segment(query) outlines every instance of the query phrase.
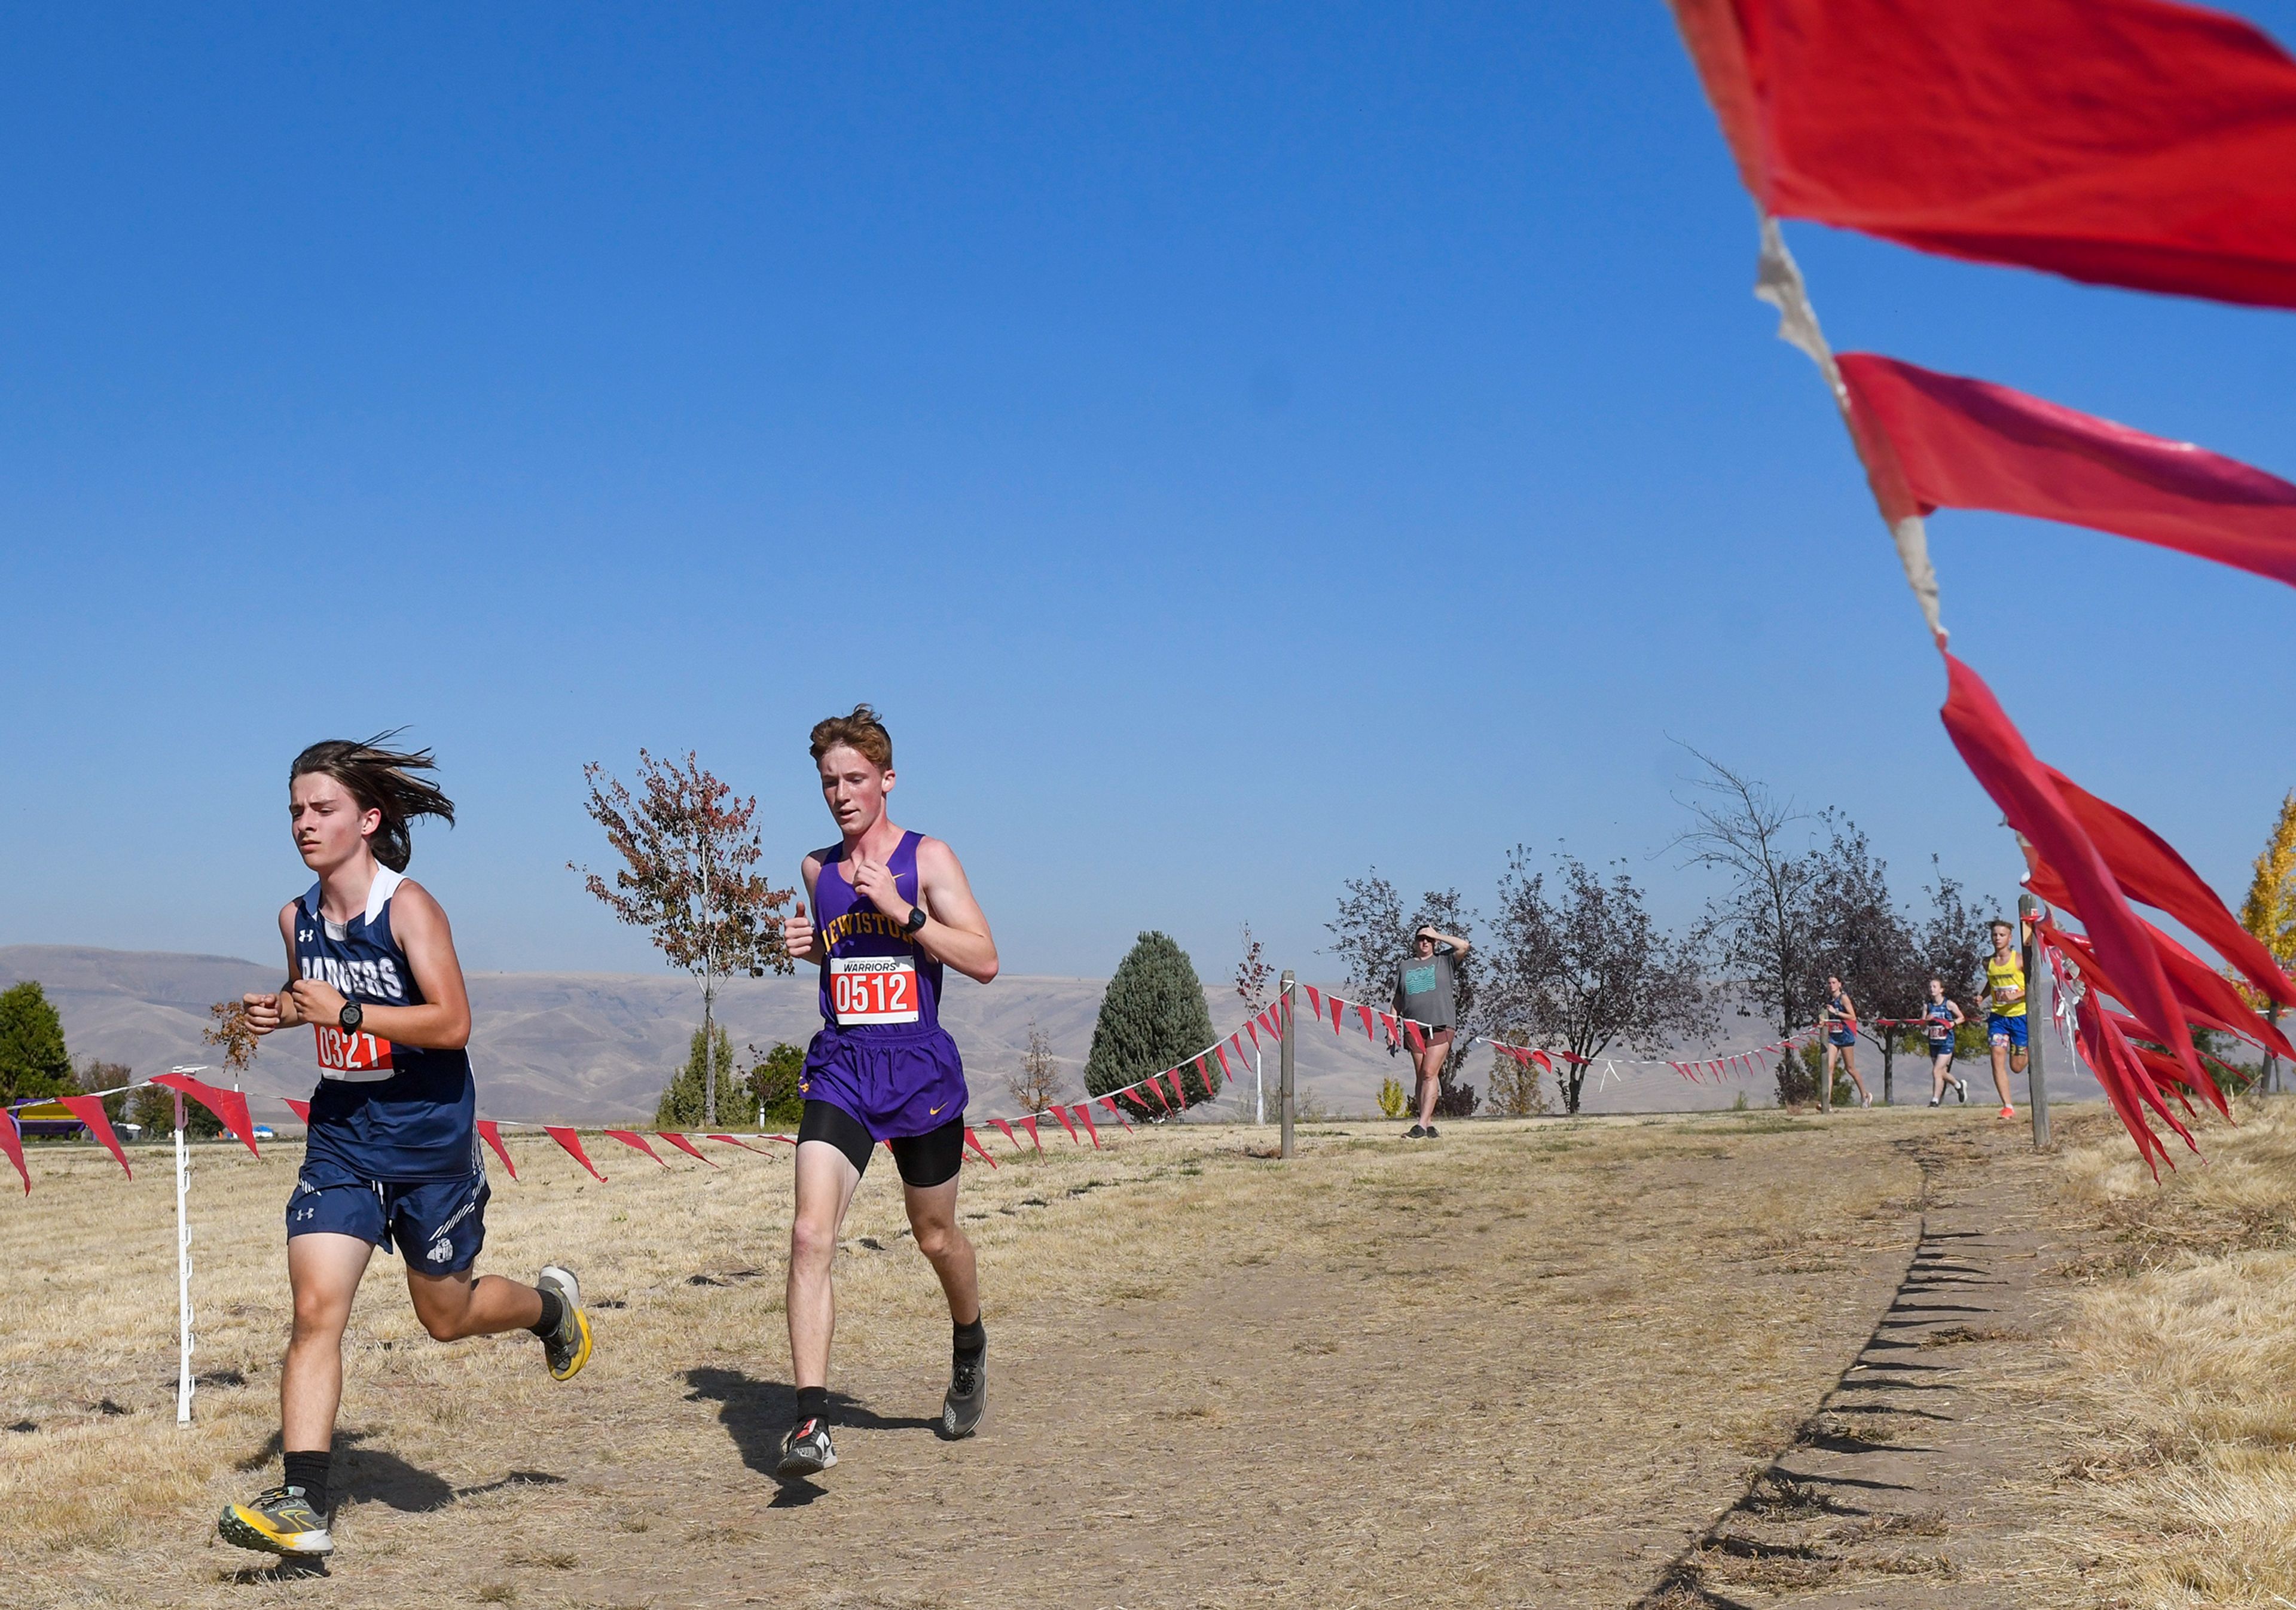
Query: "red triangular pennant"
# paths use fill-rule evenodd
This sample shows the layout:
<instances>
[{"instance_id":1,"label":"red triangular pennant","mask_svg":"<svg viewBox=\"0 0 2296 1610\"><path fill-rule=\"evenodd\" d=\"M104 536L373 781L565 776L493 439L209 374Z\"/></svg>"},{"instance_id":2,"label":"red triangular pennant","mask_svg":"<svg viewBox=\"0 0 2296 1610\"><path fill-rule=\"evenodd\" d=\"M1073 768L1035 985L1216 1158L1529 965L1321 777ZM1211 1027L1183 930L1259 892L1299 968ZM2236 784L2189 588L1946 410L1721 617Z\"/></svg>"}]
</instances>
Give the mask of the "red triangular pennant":
<instances>
[{"instance_id":1,"label":"red triangular pennant","mask_svg":"<svg viewBox=\"0 0 2296 1610\"><path fill-rule=\"evenodd\" d=\"M643 1138L633 1132L624 1130L608 1129L602 1132L604 1136L613 1139L643 1153L666 1170L667 1165Z\"/></svg>"},{"instance_id":2,"label":"red triangular pennant","mask_svg":"<svg viewBox=\"0 0 2296 1610\"><path fill-rule=\"evenodd\" d=\"M1073 1144L1081 1145L1081 1141L1077 1134L1073 1123L1065 1110L1061 1106L1055 1105L1048 1109L1052 1116L1062 1124Z\"/></svg>"},{"instance_id":3,"label":"red triangular pennant","mask_svg":"<svg viewBox=\"0 0 2296 1610\"><path fill-rule=\"evenodd\" d=\"M0 1112L0 1151L4 1151L16 1168L22 1181L24 1194L29 1195L29 1173L25 1164L18 1126L12 1112Z\"/></svg>"},{"instance_id":4,"label":"red triangular pennant","mask_svg":"<svg viewBox=\"0 0 2296 1610\"><path fill-rule=\"evenodd\" d=\"M1311 1009L1311 1015L1320 1020L1323 1014L1322 1001L1320 994L1313 985L1302 985L1299 987L1305 989Z\"/></svg>"},{"instance_id":5,"label":"red triangular pennant","mask_svg":"<svg viewBox=\"0 0 2296 1610\"><path fill-rule=\"evenodd\" d=\"M1032 1144L1039 1154L1043 1149L1037 1131L1036 1116L1029 1116L1018 1121L1029 1135Z\"/></svg>"},{"instance_id":6,"label":"red triangular pennant","mask_svg":"<svg viewBox=\"0 0 2296 1610\"><path fill-rule=\"evenodd\" d=\"M308 1128L309 1124L310 1102L283 1096L283 1100L295 1115L299 1123Z\"/></svg>"},{"instance_id":7,"label":"red triangular pennant","mask_svg":"<svg viewBox=\"0 0 2296 1610\"><path fill-rule=\"evenodd\" d=\"M969 1125L964 1130L965 1144L994 1170L996 1166L992 1156L988 1153L979 1141L972 1129Z\"/></svg>"},{"instance_id":8,"label":"red triangular pennant","mask_svg":"<svg viewBox=\"0 0 2296 1610\"><path fill-rule=\"evenodd\" d=\"M1105 1110L1128 1131L1133 1127L1127 1115L1111 1097L1104 1096L1098 1099Z\"/></svg>"},{"instance_id":9,"label":"red triangular pennant","mask_svg":"<svg viewBox=\"0 0 2296 1610\"><path fill-rule=\"evenodd\" d=\"M477 1120L476 1128L481 1139L494 1152L501 1161L513 1181L517 1179L515 1167L501 1140L498 1124L495 1120Z\"/></svg>"},{"instance_id":10,"label":"red triangular pennant","mask_svg":"<svg viewBox=\"0 0 2296 1610\"><path fill-rule=\"evenodd\" d=\"M590 1173L601 1182L605 1182L606 1177L600 1173L592 1164L583 1148L577 1131L570 1127L545 1125L545 1132Z\"/></svg>"},{"instance_id":11,"label":"red triangular pennant","mask_svg":"<svg viewBox=\"0 0 2296 1610\"><path fill-rule=\"evenodd\" d=\"M1016 1151L1021 1150L1017 1138L1013 1135L1010 1122L1000 1118L992 1118L988 1120L1002 1132Z\"/></svg>"},{"instance_id":12,"label":"red triangular pennant","mask_svg":"<svg viewBox=\"0 0 2296 1610\"><path fill-rule=\"evenodd\" d=\"M727 1144L763 1156L772 1156L775 1154L766 1153L759 1148L752 1146L730 1134L721 1133L710 1133L703 1138ZM788 1136L760 1137L787 1141Z\"/></svg>"},{"instance_id":13,"label":"red triangular pennant","mask_svg":"<svg viewBox=\"0 0 2296 1610\"><path fill-rule=\"evenodd\" d=\"M1075 1118L1083 1124L1095 1149L1101 1149L1102 1146L1096 1129L1090 1116L1087 1105L1079 1103L1072 1108Z\"/></svg>"},{"instance_id":14,"label":"red triangular pennant","mask_svg":"<svg viewBox=\"0 0 2296 1610\"><path fill-rule=\"evenodd\" d=\"M718 1166L700 1152L685 1135L673 1132L657 1132L659 1137L699 1161L714 1169Z\"/></svg>"},{"instance_id":15,"label":"red triangular pennant","mask_svg":"<svg viewBox=\"0 0 2296 1610\"><path fill-rule=\"evenodd\" d=\"M60 1103L74 1113L93 1134L111 1153L132 1179L132 1173L102 1105L102 1098L92 1096L65 1096L57 1098Z\"/></svg>"},{"instance_id":16,"label":"red triangular pennant","mask_svg":"<svg viewBox=\"0 0 2296 1610\"><path fill-rule=\"evenodd\" d=\"M243 1142L250 1152L259 1156L255 1141L247 1100L242 1092L209 1085L188 1075L173 1073L155 1076L150 1083L173 1089L196 1100L215 1113L231 1132Z\"/></svg>"}]
</instances>

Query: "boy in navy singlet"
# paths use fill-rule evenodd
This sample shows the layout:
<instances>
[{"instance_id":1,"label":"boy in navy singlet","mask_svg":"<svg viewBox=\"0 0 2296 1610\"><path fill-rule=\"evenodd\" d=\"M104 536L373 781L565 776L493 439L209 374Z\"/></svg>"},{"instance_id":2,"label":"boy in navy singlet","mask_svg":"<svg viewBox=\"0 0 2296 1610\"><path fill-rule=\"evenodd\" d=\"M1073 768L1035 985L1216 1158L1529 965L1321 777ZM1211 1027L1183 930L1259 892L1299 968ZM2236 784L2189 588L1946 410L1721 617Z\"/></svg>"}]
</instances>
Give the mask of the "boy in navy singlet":
<instances>
[{"instance_id":1,"label":"boy in navy singlet","mask_svg":"<svg viewBox=\"0 0 2296 1610\"><path fill-rule=\"evenodd\" d=\"M569 1380L590 1357L591 1336L574 1274L562 1265L545 1266L535 1287L471 1271L483 1242L488 1188L476 1132L467 995L445 913L425 889L402 876L411 852L407 826L423 814L453 821L453 804L425 778L430 754L389 752L379 739L365 745L333 740L307 748L291 769L291 818L297 848L319 880L278 916L291 974L281 993L243 998L257 1034L309 1025L322 1075L311 1103L305 1160L285 1213L294 1323L281 1383L284 1480L248 1503L227 1505L217 1524L226 1541L268 1553L310 1557L332 1553L327 1486L332 1435L341 1385L340 1340L360 1279L376 1246L403 1256L411 1300L428 1333L439 1340L525 1329L541 1338L551 1374Z\"/></svg>"},{"instance_id":2,"label":"boy in navy singlet","mask_svg":"<svg viewBox=\"0 0 2296 1610\"><path fill-rule=\"evenodd\" d=\"M783 1438L778 1474L786 1480L809 1476L835 1465L825 1385L833 1317L832 1268L841 1222L877 1143L888 1144L900 1176L914 1238L942 1283L954 1328L951 1383L944 1400L939 1430L948 1439L972 1435L985 1407L985 1339L973 1248L955 1221L967 1092L960 1056L937 1017L945 965L987 984L998 971L995 943L956 857L945 843L892 825L884 802L895 781L889 733L866 705L815 725L810 746L824 797L840 830L840 843L806 856L800 869L815 918L801 902L783 926L790 956L819 964L823 1028L809 1044L799 1087L806 1100L799 1134L787 1309L799 1418Z\"/></svg>"}]
</instances>

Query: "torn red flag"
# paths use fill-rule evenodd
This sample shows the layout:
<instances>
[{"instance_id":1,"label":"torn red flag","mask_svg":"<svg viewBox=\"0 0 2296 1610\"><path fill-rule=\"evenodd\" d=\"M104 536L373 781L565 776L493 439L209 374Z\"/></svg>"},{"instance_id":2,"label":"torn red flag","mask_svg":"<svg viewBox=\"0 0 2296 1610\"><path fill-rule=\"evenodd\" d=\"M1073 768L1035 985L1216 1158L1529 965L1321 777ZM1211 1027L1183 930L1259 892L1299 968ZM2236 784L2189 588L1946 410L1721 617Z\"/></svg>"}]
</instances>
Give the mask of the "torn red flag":
<instances>
[{"instance_id":1,"label":"torn red flag","mask_svg":"<svg viewBox=\"0 0 2296 1610\"><path fill-rule=\"evenodd\" d=\"M641 1152L666 1170L667 1165L643 1138L633 1132L625 1130L607 1129L601 1132L605 1137L613 1139Z\"/></svg>"},{"instance_id":2,"label":"torn red flag","mask_svg":"<svg viewBox=\"0 0 2296 1610\"><path fill-rule=\"evenodd\" d=\"M1939 650L1948 670L1949 694L1940 714L1948 734L1971 772L2016 830L2033 844L2079 902L2095 952L2119 980L2131 987L2136 998L2123 997L2123 1003L2156 1031L2156 1038L2197 1078L2201 1076L2196 1053L2158 952L2100 857L2037 759L1982 680L1950 652Z\"/></svg>"},{"instance_id":3,"label":"torn red flag","mask_svg":"<svg viewBox=\"0 0 2296 1610\"><path fill-rule=\"evenodd\" d=\"M1677 21L1747 189L1767 214L1819 221L1949 257L2023 266L2083 281L2253 305L2296 307L2296 62L2252 25L2218 13L2156 0L1933 0L1919 6L1881 0L1672 0Z\"/></svg>"},{"instance_id":4,"label":"torn red flag","mask_svg":"<svg viewBox=\"0 0 2296 1610\"><path fill-rule=\"evenodd\" d=\"M2158 437L1990 382L1947 374L1873 354L1845 353L1837 361L1851 397L1854 429L1884 436L1923 515L1940 506L2004 512L2076 525L2154 544L2296 585L2296 485L2188 443Z\"/></svg>"},{"instance_id":5,"label":"torn red flag","mask_svg":"<svg viewBox=\"0 0 2296 1610\"><path fill-rule=\"evenodd\" d=\"M659 1138L715 1170L718 1166L705 1156L684 1134L674 1132L657 1132Z\"/></svg>"},{"instance_id":6,"label":"torn red flag","mask_svg":"<svg viewBox=\"0 0 2296 1610\"><path fill-rule=\"evenodd\" d=\"M76 1095L56 1097L56 1100L77 1116L93 1136L110 1151L132 1181L132 1173L103 1106L102 1097Z\"/></svg>"},{"instance_id":7,"label":"torn red flag","mask_svg":"<svg viewBox=\"0 0 2296 1610\"><path fill-rule=\"evenodd\" d=\"M592 1164L583 1148L577 1131L570 1127L545 1125L545 1132L586 1171L601 1182L605 1182L606 1177L600 1173Z\"/></svg>"},{"instance_id":8,"label":"torn red flag","mask_svg":"<svg viewBox=\"0 0 2296 1610\"><path fill-rule=\"evenodd\" d=\"M476 1122L476 1129L482 1140L490 1148L502 1163L512 1181L517 1180L515 1168L500 1136L499 1125L496 1121L480 1119Z\"/></svg>"},{"instance_id":9,"label":"torn red flag","mask_svg":"<svg viewBox=\"0 0 2296 1610\"><path fill-rule=\"evenodd\" d=\"M175 1090L207 1107L250 1151L258 1156L246 1097L242 1092L207 1084L192 1075L172 1073L154 1076L149 1083Z\"/></svg>"}]
</instances>

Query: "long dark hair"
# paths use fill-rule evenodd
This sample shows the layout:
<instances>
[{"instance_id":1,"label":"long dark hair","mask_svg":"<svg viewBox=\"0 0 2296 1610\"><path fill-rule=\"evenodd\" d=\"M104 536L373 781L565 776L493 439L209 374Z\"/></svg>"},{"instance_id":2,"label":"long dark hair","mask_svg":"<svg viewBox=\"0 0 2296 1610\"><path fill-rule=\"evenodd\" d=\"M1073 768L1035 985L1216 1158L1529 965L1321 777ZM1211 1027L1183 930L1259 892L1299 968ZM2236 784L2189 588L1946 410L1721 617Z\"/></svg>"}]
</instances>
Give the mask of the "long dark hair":
<instances>
[{"instance_id":1,"label":"long dark hair","mask_svg":"<svg viewBox=\"0 0 2296 1610\"><path fill-rule=\"evenodd\" d=\"M382 818L369 844L374 857L391 870L404 872L411 858L410 824L420 816L436 816L453 825L455 805L434 782L414 773L435 770L435 761L429 748L405 753L382 747L403 729L395 729L362 742L333 739L311 745L298 756L291 769L290 782L305 774L324 774L341 785L361 810L378 810Z\"/></svg>"}]
</instances>

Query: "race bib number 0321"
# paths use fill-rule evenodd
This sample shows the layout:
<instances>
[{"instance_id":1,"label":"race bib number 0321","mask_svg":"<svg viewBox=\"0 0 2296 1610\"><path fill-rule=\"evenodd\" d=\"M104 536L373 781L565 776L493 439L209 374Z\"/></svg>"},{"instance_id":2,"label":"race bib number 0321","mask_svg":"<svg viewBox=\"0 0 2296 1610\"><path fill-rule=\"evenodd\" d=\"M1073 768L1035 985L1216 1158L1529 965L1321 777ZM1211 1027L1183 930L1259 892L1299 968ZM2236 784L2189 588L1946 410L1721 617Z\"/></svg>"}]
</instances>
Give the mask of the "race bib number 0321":
<instances>
[{"instance_id":1,"label":"race bib number 0321","mask_svg":"<svg viewBox=\"0 0 2296 1610\"><path fill-rule=\"evenodd\" d=\"M390 1042L366 1032L347 1033L340 1028L314 1025L317 1059L324 1077L358 1081L388 1077L393 1070Z\"/></svg>"},{"instance_id":2,"label":"race bib number 0321","mask_svg":"<svg viewBox=\"0 0 2296 1610\"><path fill-rule=\"evenodd\" d=\"M831 957L832 1007L840 1027L868 1024L911 1024L920 1020L914 961L909 957Z\"/></svg>"}]
</instances>

